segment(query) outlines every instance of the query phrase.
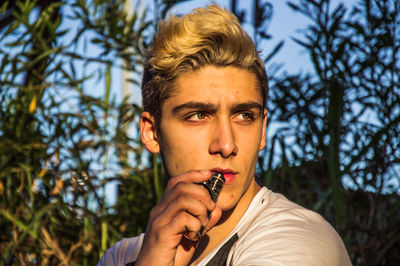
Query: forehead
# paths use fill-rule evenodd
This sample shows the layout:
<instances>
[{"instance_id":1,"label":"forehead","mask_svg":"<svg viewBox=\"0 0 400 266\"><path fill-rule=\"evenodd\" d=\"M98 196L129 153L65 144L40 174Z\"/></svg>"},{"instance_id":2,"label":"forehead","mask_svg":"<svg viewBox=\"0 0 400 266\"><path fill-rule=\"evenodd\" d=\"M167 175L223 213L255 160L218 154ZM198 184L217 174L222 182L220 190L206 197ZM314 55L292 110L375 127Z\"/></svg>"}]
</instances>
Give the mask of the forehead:
<instances>
[{"instance_id":1,"label":"forehead","mask_svg":"<svg viewBox=\"0 0 400 266\"><path fill-rule=\"evenodd\" d=\"M256 75L250 71L230 66L219 67L211 65L208 65L194 71L182 74L176 79L173 85L171 96L166 102L189 101L202 101L217 102L223 100L230 102L246 101L250 100L263 103L263 97L258 85L258 83Z\"/></svg>"}]
</instances>

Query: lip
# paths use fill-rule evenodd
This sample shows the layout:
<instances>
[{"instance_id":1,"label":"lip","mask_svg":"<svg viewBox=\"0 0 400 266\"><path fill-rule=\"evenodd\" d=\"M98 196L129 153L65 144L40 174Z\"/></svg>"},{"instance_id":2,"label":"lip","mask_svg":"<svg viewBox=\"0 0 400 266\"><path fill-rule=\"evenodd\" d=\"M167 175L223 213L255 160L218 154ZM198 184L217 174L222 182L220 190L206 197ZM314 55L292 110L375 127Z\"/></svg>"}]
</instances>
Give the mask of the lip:
<instances>
[{"instance_id":1,"label":"lip","mask_svg":"<svg viewBox=\"0 0 400 266\"><path fill-rule=\"evenodd\" d=\"M213 168L209 170L214 173L215 172L219 172L223 174L225 179L225 184L229 184L233 182L235 178L236 174L238 174L239 173L231 169Z\"/></svg>"}]
</instances>

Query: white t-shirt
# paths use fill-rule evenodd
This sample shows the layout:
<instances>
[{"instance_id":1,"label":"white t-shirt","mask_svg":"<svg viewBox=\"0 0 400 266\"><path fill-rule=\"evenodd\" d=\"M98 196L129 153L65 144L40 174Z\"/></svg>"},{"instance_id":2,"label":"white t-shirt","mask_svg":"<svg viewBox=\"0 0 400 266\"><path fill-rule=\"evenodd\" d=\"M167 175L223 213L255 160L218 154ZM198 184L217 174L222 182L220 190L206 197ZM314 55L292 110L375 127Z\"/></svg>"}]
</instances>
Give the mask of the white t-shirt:
<instances>
[{"instance_id":1,"label":"white t-shirt","mask_svg":"<svg viewBox=\"0 0 400 266\"><path fill-rule=\"evenodd\" d=\"M263 187L254 198L247 210L233 231L210 253L197 265L297 265L341 265L351 265L349 257L341 239L333 228L318 214L302 207L290 201L280 194ZM124 266L128 263L136 260L142 244L144 233L136 237L123 239L106 251L98 265L113 265Z\"/></svg>"}]
</instances>

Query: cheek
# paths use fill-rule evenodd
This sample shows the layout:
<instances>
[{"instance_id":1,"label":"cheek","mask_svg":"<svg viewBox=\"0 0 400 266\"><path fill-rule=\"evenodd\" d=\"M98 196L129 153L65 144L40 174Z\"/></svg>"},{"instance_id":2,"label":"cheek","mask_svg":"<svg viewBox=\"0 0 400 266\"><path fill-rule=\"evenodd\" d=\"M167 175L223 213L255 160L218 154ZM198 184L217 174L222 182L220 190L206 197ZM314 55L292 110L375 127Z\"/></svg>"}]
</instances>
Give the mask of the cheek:
<instances>
[{"instance_id":1,"label":"cheek","mask_svg":"<svg viewBox=\"0 0 400 266\"><path fill-rule=\"evenodd\" d=\"M242 150L246 155L246 157L254 154L259 152L260 145L262 142L262 135L258 127L254 129L248 130L243 130L239 131L237 136L236 139L236 143L239 147L239 151Z\"/></svg>"},{"instance_id":2,"label":"cheek","mask_svg":"<svg viewBox=\"0 0 400 266\"><path fill-rule=\"evenodd\" d=\"M165 138L161 146L162 154L164 160L165 166L168 172L171 176L175 176L189 170L194 170L201 169L200 162L202 161L200 157L201 154L204 154L204 152L199 152L200 148L198 145L199 141L193 141L193 139L187 140L183 138L169 138L168 141Z\"/></svg>"}]
</instances>

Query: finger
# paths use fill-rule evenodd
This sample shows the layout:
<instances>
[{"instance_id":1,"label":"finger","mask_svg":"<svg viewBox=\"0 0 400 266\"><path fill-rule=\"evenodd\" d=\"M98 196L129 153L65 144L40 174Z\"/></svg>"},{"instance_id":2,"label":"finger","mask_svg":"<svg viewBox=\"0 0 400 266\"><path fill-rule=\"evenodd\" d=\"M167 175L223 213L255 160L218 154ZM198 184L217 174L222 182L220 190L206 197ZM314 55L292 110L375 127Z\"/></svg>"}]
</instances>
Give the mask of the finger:
<instances>
[{"instance_id":1,"label":"finger","mask_svg":"<svg viewBox=\"0 0 400 266\"><path fill-rule=\"evenodd\" d=\"M185 266L189 265L197 246L199 242L194 242L186 238L182 238L182 239L178 247L177 246L176 254L180 254L177 256L175 258L174 266Z\"/></svg>"},{"instance_id":2,"label":"finger","mask_svg":"<svg viewBox=\"0 0 400 266\"><path fill-rule=\"evenodd\" d=\"M175 217L171 222L170 224L166 225L169 231L173 234L182 234L180 235L186 234L192 239L196 239L197 237L197 232L201 231L202 226L199 220L194 217L186 212L182 212L175 216Z\"/></svg>"},{"instance_id":3,"label":"finger","mask_svg":"<svg viewBox=\"0 0 400 266\"><path fill-rule=\"evenodd\" d=\"M207 232L213 227L217 224L220 219L222 215L222 211L219 207L215 207L213 211L210 214L208 218L209 218L209 222L208 223L204 228L203 235Z\"/></svg>"},{"instance_id":4,"label":"finger","mask_svg":"<svg viewBox=\"0 0 400 266\"><path fill-rule=\"evenodd\" d=\"M193 242L198 242L202 236L200 232L200 231L195 232L189 231L188 231L183 234L184 238L185 238Z\"/></svg>"},{"instance_id":5,"label":"finger","mask_svg":"<svg viewBox=\"0 0 400 266\"><path fill-rule=\"evenodd\" d=\"M211 172L207 170L190 170L172 178L169 180L165 190L167 191L171 189L176 185L181 182L194 183L200 183L205 181L209 179L211 175Z\"/></svg>"},{"instance_id":6,"label":"finger","mask_svg":"<svg viewBox=\"0 0 400 266\"><path fill-rule=\"evenodd\" d=\"M199 220L202 226L206 226L208 223L208 210L204 203L198 200L186 195L181 195L175 200L169 203L165 209L162 213L166 220L173 220L177 213L179 213L183 211L188 213Z\"/></svg>"},{"instance_id":7,"label":"finger","mask_svg":"<svg viewBox=\"0 0 400 266\"><path fill-rule=\"evenodd\" d=\"M178 201L180 197L192 198L200 202L205 205L208 211L212 211L214 209L215 205L210 196L207 189L203 188L197 184L180 182L182 183L177 184L173 189L165 193L164 194L162 200L153 209L150 216L151 217L157 216L167 208L170 203Z\"/></svg>"}]
</instances>

